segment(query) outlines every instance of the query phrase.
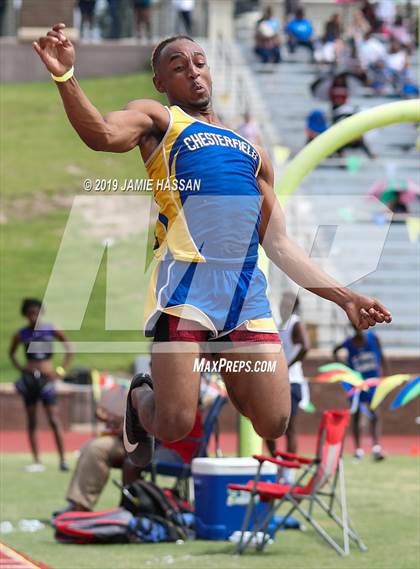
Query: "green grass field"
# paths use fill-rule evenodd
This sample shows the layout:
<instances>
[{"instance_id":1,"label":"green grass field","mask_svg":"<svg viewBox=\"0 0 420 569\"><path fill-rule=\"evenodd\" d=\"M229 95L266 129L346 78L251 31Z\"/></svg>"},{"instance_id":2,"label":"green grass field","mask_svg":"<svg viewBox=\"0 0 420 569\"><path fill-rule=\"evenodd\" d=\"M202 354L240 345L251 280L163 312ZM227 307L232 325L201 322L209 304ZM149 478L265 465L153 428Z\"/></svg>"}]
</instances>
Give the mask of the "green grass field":
<instances>
[{"instance_id":1,"label":"green grass field","mask_svg":"<svg viewBox=\"0 0 420 569\"><path fill-rule=\"evenodd\" d=\"M16 530L1 537L7 544L56 569L92 568L103 569L151 567L197 568L244 569L251 568L316 569L419 569L419 505L418 483L419 465L417 459L410 457L391 457L379 465L368 460L355 466L348 459L345 464L349 510L353 522L369 548L366 554L352 548L351 557L341 558L310 529L304 532L290 530L277 534L276 541L261 555L251 551L240 558L231 556L232 547L229 543L198 541L184 544L81 546L57 544L54 540L52 530L48 525L44 530L31 534ZM47 523L50 513L64 504L63 499L70 474L58 472L55 457L45 454L47 469L44 473L28 474L22 469L29 459L27 455L1 455L1 518L12 522L15 527L20 519L38 519ZM96 509L116 506L119 498L117 489L109 482ZM113 477L119 479L120 473L114 470Z\"/></svg>"},{"instance_id":2,"label":"green grass field","mask_svg":"<svg viewBox=\"0 0 420 569\"><path fill-rule=\"evenodd\" d=\"M19 313L21 298L29 296L43 298L68 218L74 196L86 195L82 188L83 179L109 178L121 180L147 177L137 149L127 154L98 153L91 150L82 143L68 122L58 93L52 82L40 83L2 86L0 94L0 142L1 160L0 179L2 194L1 238L0 251L1 264L0 333L0 375L2 381L12 381L16 374L8 360L7 351L10 335L25 324ZM80 81L90 98L103 113L123 108L128 101L138 98L157 98L149 73L135 75L114 77ZM106 275L105 264L103 260L89 303L81 331L68 332L73 340L89 341L100 340L139 341L143 336L138 332L104 332ZM94 367L110 370L128 370L133 356L119 353L96 356L81 354L76 357L72 365ZM142 280L136 284L142 290L147 282ZM145 232L138 246L144 248ZM148 215L149 201L144 215Z\"/></svg>"}]
</instances>

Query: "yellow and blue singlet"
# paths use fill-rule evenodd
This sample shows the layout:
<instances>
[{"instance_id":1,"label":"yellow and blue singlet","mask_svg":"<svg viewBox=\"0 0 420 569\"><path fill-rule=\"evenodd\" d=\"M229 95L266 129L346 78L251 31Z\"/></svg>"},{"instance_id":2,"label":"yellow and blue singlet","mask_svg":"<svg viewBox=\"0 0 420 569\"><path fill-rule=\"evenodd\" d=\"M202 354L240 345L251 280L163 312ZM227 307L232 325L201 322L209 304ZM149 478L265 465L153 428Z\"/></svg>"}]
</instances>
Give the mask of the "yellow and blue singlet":
<instances>
[{"instance_id":1,"label":"yellow and blue singlet","mask_svg":"<svg viewBox=\"0 0 420 569\"><path fill-rule=\"evenodd\" d=\"M145 310L145 335L153 335L155 324L161 312L196 321L211 331L213 337L221 336L244 324L249 331L277 333L266 294L267 283L263 274L257 266L261 201L262 197L256 180L262 162L259 153L251 143L232 130L201 121L187 114L178 105L167 108L170 115L170 123L162 141L146 162L147 173L153 181L154 197L159 209L155 232L154 254L159 262L152 275Z\"/></svg>"}]
</instances>

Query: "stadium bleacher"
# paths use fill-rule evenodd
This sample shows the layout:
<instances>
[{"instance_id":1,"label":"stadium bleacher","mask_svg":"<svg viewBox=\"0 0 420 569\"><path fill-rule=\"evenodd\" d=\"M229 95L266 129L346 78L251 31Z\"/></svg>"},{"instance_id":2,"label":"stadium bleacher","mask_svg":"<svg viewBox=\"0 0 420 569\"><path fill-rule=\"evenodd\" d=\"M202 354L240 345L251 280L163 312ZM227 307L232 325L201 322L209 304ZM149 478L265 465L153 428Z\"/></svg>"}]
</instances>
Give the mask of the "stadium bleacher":
<instances>
[{"instance_id":1,"label":"stadium bleacher","mask_svg":"<svg viewBox=\"0 0 420 569\"><path fill-rule=\"evenodd\" d=\"M350 172L346 165L346 158L329 157L305 179L297 191L299 202L306 201L304 215L299 215L299 207L287 207L288 231L308 252L313 249L314 227L331 225L333 219L340 223L340 197L351 201L359 197L359 209L351 212L352 220L347 219L350 239L341 240L334 256L328 259L324 266L334 273L334 258L347 259L353 268L370 273L351 285L356 290L379 298L392 311L394 318L392 326L378 328L378 333L388 354L412 356L418 354L420 345L419 243L410 240L405 221L390 224L390 216L382 216L383 229L387 234L379 253L377 243L367 229L374 230L381 217L377 219L373 211L374 203L366 198L372 184L390 174L399 179L412 180L419 184L418 154L415 148L417 130L412 123L403 123L367 133L366 139L376 157L373 161L358 151L347 151L346 156L360 155L358 170ZM314 99L309 88L320 70L308 61L308 54L304 49L289 57L284 48L282 64L263 67L256 61L253 51L253 19L246 14L236 20L237 35L236 43L219 44L216 51L210 54L212 71L215 77L215 97L217 108L226 122L238 124L238 108L242 111L248 108L261 125L268 148L278 145L290 148L292 159L305 144L305 118L311 109L320 108L329 114L328 103ZM301 297L305 319L316 327L317 348L327 352L349 332L348 324L343 313L333 305L303 291ZM284 289L290 286L287 277L270 268L270 294L274 310ZM362 110L392 101L393 99L373 95L362 89L357 96L351 98L351 104ZM338 200L338 207L313 207L313 196L326 196L329 205ZM285 165L275 164L276 177L280 177ZM410 206L413 215L419 216L419 203ZM378 212L383 210L378 203Z\"/></svg>"}]
</instances>

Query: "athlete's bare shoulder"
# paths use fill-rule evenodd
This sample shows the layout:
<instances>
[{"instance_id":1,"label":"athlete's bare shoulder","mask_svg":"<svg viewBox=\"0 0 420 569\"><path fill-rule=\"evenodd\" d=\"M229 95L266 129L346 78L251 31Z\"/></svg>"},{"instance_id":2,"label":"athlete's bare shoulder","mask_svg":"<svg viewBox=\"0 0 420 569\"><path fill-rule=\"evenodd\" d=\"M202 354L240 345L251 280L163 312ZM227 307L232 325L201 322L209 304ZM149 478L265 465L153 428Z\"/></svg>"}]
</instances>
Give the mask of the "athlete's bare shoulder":
<instances>
[{"instance_id":1,"label":"athlete's bare shoulder","mask_svg":"<svg viewBox=\"0 0 420 569\"><path fill-rule=\"evenodd\" d=\"M272 164L268 153L266 149L262 146L258 145L254 145L260 155L261 159L261 166L259 171L258 176L259 181L263 180L270 185L273 186L274 180L274 173Z\"/></svg>"},{"instance_id":2,"label":"athlete's bare shoulder","mask_svg":"<svg viewBox=\"0 0 420 569\"><path fill-rule=\"evenodd\" d=\"M138 99L131 101L126 105L125 110L128 110L141 113L148 116L152 121L156 128L162 131L166 131L169 125L170 117L167 108L160 102L150 99Z\"/></svg>"}]
</instances>

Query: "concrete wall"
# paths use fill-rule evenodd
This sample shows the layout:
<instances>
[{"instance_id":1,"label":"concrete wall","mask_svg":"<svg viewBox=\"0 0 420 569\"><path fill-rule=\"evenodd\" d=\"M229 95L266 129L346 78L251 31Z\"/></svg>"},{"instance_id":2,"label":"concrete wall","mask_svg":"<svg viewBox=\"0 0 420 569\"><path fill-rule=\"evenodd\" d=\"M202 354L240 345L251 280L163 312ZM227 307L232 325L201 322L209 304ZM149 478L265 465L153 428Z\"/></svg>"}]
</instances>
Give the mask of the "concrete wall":
<instances>
[{"instance_id":1,"label":"concrete wall","mask_svg":"<svg viewBox=\"0 0 420 569\"><path fill-rule=\"evenodd\" d=\"M116 41L108 41L100 44L80 44L76 46L76 76L80 78L134 73L150 69L150 59L153 45L126 44ZM3 38L0 43L0 82L5 83L14 83L50 80L49 74L29 43L20 43L12 38Z\"/></svg>"},{"instance_id":2,"label":"concrete wall","mask_svg":"<svg viewBox=\"0 0 420 569\"><path fill-rule=\"evenodd\" d=\"M317 432L322 411L328 409L348 409L348 402L343 389L339 384L332 384L310 383L311 399L316 408L316 413L312 414L301 412L298 417L298 432L308 434ZM90 387L65 384L59 387L59 401L60 411L65 429L71 429L71 424L90 423L92 416L92 403ZM399 390L394 390L387 397L380 409L383 420L383 433L390 435L418 435L419 427L416 423L416 418L419 414L419 399L414 400L406 406L396 411L389 411L389 406ZM25 418L22 401L19 395L15 392L12 384L1 384L0 389L0 430L25 430ZM220 429L225 432L233 432L237 430L238 414L229 401L223 408L220 419ZM398 360L391 361L390 373L418 373L419 367L419 361L414 359ZM326 359L321 360L311 359L305 364L305 373L311 370L311 374L315 374L317 369ZM48 428L41 409L39 413L40 428Z\"/></svg>"}]
</instances>

